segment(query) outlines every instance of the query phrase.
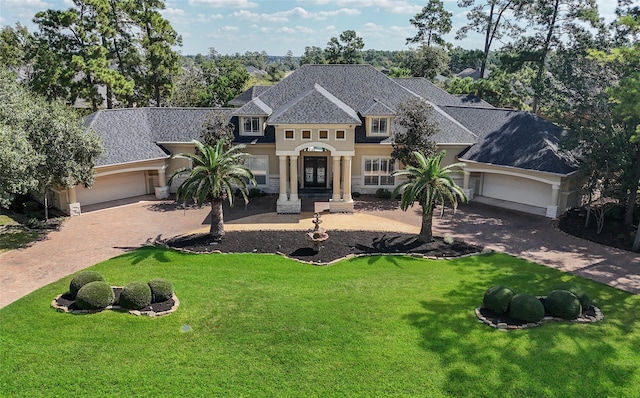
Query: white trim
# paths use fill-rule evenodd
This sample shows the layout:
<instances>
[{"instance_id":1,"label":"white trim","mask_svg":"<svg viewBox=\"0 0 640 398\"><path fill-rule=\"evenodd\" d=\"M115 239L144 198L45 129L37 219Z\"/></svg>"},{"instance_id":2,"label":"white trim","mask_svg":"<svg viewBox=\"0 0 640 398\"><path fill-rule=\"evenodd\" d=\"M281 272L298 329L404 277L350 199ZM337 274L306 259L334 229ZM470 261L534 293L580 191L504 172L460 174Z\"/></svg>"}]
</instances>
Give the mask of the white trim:
<instances>
[{"instance_id":1,"label":"white trim","mask_svg":"<svg viewBox=\"0 0 640 398\"><path fill-rule=\"evenodd\" d=\"M347 151L339 151L332 145L325 141L322 142L318 141L311 141L302 143L292 150L276 150L276 156L298 156L303 149L314 146L321 147L329 150L332 156L355 156L355 150Z\"/></svg>"},{"instance_id":2,"label":"white trim","mask_svg":"<svg viewBox=\"0 0 640 398\"><path fill-rule=\"evenodd\" d=\"M239 136L264 136L263 118L258 116L240 116L239 127ZM245 131L245 119L258 119L258 131Z\"/></svg>"},{"instance_id":3,"label":"white trim","mask_svg":"<svg viewBox=\"0 0 640 398\"><path fill-rule=\"evenodd\" d=\"M330 130L328 129L318 129L318 140L329 140L330 138ZM322 132L326 132L326 138L322 138L321 134Z\"/></svg>"},{"instance_id":4,"label":"white trim","mask_svg":"<svg viewBox=\"0 0 640 398\"><path fill-rule=\"evenodd\" d=\"M301 129L300 135L301 139L302 140L306 141L310 141L312 138L313 134L313 130L311 129ZM309 132L309 138L305 138L304 136L304 132Z\"/></svg>"},{"instance_id":5,"label":"white trim","mask_svg":"<svg viewBox=\"0 0 640 398\"><path fill-rule=\"evenodd\" d=\"M483 167L471 167L470 168L468 164L462 169L471 172L485 173L496 174L501 174L519 177L536 181L544 183L551 185L560 184L557 180L525 174L517 170L526 170L524 169L520 169L515 167L494 165L496 167L507 168L507 170L495 169ZM560 178L564 178L574 173L568 174L558 174L549 172L545 172L533 170L529 170L532 172L543 173ZM466 163L470 161L461 160L461 162Z\"/></svg>"},{"instance_id":6,"label":"white trim","mask_svg":"<svg viewBox=\"0 0 640 398\"><path fill-rule=\"evenodd\" d=\"M374 117L368 117L368 121L367 126L369 127L368 130L367 135L370 136L390 136L390 128L391 122L390 117L376 116ZM373 129L373 121L374 119L385 120L385 132L374 132Z\"/></svg>"},{"instance_id":7,"label":"white trim","mask_svg":"<svg viewBox=\"0 0 640 398\"><path fill-rule=\"evenodd\" d=\"M283 130L283 136L284 140L295 140L295 134L296 130L294 129L287 129ZM287 132L292 132L293 134L294 135L290 138L287 138Z\"/></svg>"},{"instance_id":8,"label":"white trim","mask_svg":"<svg viewBox=\"0 0 640 398\"><path fill-rule=\"evenodd\" d=\"M245 157L245 159L258 158L266 159L265 160L265 170L264 177L265 175L265 180L264 184L257 183L256 186L261 187L268 187L269 185L270 174L269 173L269 163L270 159L269 155L252 155ZM253 173L254 170L250 168ZM262 175L264 174L259 174Z\"/></svg>"},{"instance_id":9,"label":"white trim","mask_svg":"<svg viewBox=\"0 0 640 398\"><path fill-rule=\"evenodd\" d=\"M337 129L335 130L334 131L334 139L337 141L346 141L347 131L346 129ZM338 138L338 135L337 137L339 131L343 132L344 133L344 137L342 138Z\"/></svg>"},{"instance_id":10,"label":"white trim","mask_svg":"<svg viewBox=\"0 0 640 398\"><path fill-rule=\"evenodd\" d=\"M380 184L380 176L390 176L391 173L385 174L367 174L366 169L366 161L374 159L379 160L387 160L389 164L393 164L394 171L398 169L398 162L393 160L390 156L362 156L361 173L361 183L363 187L395 187L396 178L392 176L393 180L393 184ZM365 178L369 176L378 176L378 184L373 185L371 184L366 184Z\"/></svg>"}]
</instances>

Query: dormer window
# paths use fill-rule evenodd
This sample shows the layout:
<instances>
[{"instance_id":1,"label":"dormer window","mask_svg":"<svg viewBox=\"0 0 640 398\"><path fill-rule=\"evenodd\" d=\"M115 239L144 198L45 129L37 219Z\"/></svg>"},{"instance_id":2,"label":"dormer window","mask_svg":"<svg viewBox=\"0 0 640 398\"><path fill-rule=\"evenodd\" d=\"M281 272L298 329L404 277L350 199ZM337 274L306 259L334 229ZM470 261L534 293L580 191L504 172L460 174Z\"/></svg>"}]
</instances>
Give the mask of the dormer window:
<instances>
[{"instance_id":1,"label":"dormer window","mask_svg":"<svg viewBox=\"0 0 640 398\"><path fill-rule=\"evenodd\" d=\"M253 116L254 117L248 116L243 117L243 122L242 126L243 128L241 134L246 135L255 136L262 135L262 131L261 118Z\"/></svg>"},{"instance_id":2,"label":"dormer window","mask_svg":"<svg viewBox=\"0 0 640 398\"><path fill-rule=\"evenodd\" d=\"M370 125L370 135L389 135L388 128L388 118L384 117L372 117Z\"/></svg>"}]
</instances>

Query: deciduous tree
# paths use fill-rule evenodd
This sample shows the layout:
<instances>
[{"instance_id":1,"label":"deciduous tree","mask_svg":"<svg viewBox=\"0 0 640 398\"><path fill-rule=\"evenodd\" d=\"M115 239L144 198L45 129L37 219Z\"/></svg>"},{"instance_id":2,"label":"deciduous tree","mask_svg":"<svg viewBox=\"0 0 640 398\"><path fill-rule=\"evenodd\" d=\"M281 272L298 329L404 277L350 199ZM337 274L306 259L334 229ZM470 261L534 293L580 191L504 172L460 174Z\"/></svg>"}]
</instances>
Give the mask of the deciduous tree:
<instances>
[{"instance_id":1,"label":"deciduous tree","mask_svg":"<svg viewBox=\"0 0 640 398\"><path fill-rule=\"evenodd\" d=\"M416 159L413 153L416 151L429 155L433 154L435 150L435 143L432 138L438 131L437 125L431 121L431 117L433 110L431 106L424 101L416 98L417 99L411 99L398 105L394 119L394 136L393 149L391 156L394 160L398 160L406 165L410 165L417 166Z\"/></svg>"}]
</instances>

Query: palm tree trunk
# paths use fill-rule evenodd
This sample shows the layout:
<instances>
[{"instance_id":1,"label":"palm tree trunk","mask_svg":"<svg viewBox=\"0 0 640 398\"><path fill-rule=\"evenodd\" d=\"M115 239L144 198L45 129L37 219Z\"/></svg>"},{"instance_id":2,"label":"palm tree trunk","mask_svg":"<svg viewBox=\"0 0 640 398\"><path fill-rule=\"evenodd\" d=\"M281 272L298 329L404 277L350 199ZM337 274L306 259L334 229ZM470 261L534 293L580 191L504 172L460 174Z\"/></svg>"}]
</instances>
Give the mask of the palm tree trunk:
<instances>
[{"instance_id":1,"label":"palm tree trunk","mask_svg":"<svg viewBox=\"0 0 640 398\"><path fill-rule=\"evenodd\" d=\"M418 238L422 241L427 243L433 241L432 225L433 211L428 214L422 214L422 220L421 229Z\"/></svg>"},{"instance_id":2,"label":"palm tree trunk","mask_svg":"<svg viewBox=\"0 0 640 398\"><path fill-rule=\"evenodd\" d=\"M224 229L223 210L223 198L215 198L211 201L210 234L215 240L221 240L225 233Z\"/></svg>"}]
</instances>

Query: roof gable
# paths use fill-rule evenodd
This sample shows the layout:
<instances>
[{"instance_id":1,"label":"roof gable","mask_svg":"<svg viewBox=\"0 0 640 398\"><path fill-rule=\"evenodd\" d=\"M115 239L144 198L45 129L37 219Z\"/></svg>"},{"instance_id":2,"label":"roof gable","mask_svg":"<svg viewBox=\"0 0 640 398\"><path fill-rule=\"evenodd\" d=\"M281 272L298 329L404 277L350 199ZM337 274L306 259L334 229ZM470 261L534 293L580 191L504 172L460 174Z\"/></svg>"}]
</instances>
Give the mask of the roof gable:
<instances>
[{"instance_id":1,"label":"roof gable","mask_svg":"<svg viewBox=\"0 0 640 398\"><path fill-rule=\"evenodd\" d=\"M286 104L277 109L268 119L268 124L360 124L360 120L356 112L347 105L318 84L314 84L312 88L299 94L298 96Z\"/></svg>"}]
</instances>

